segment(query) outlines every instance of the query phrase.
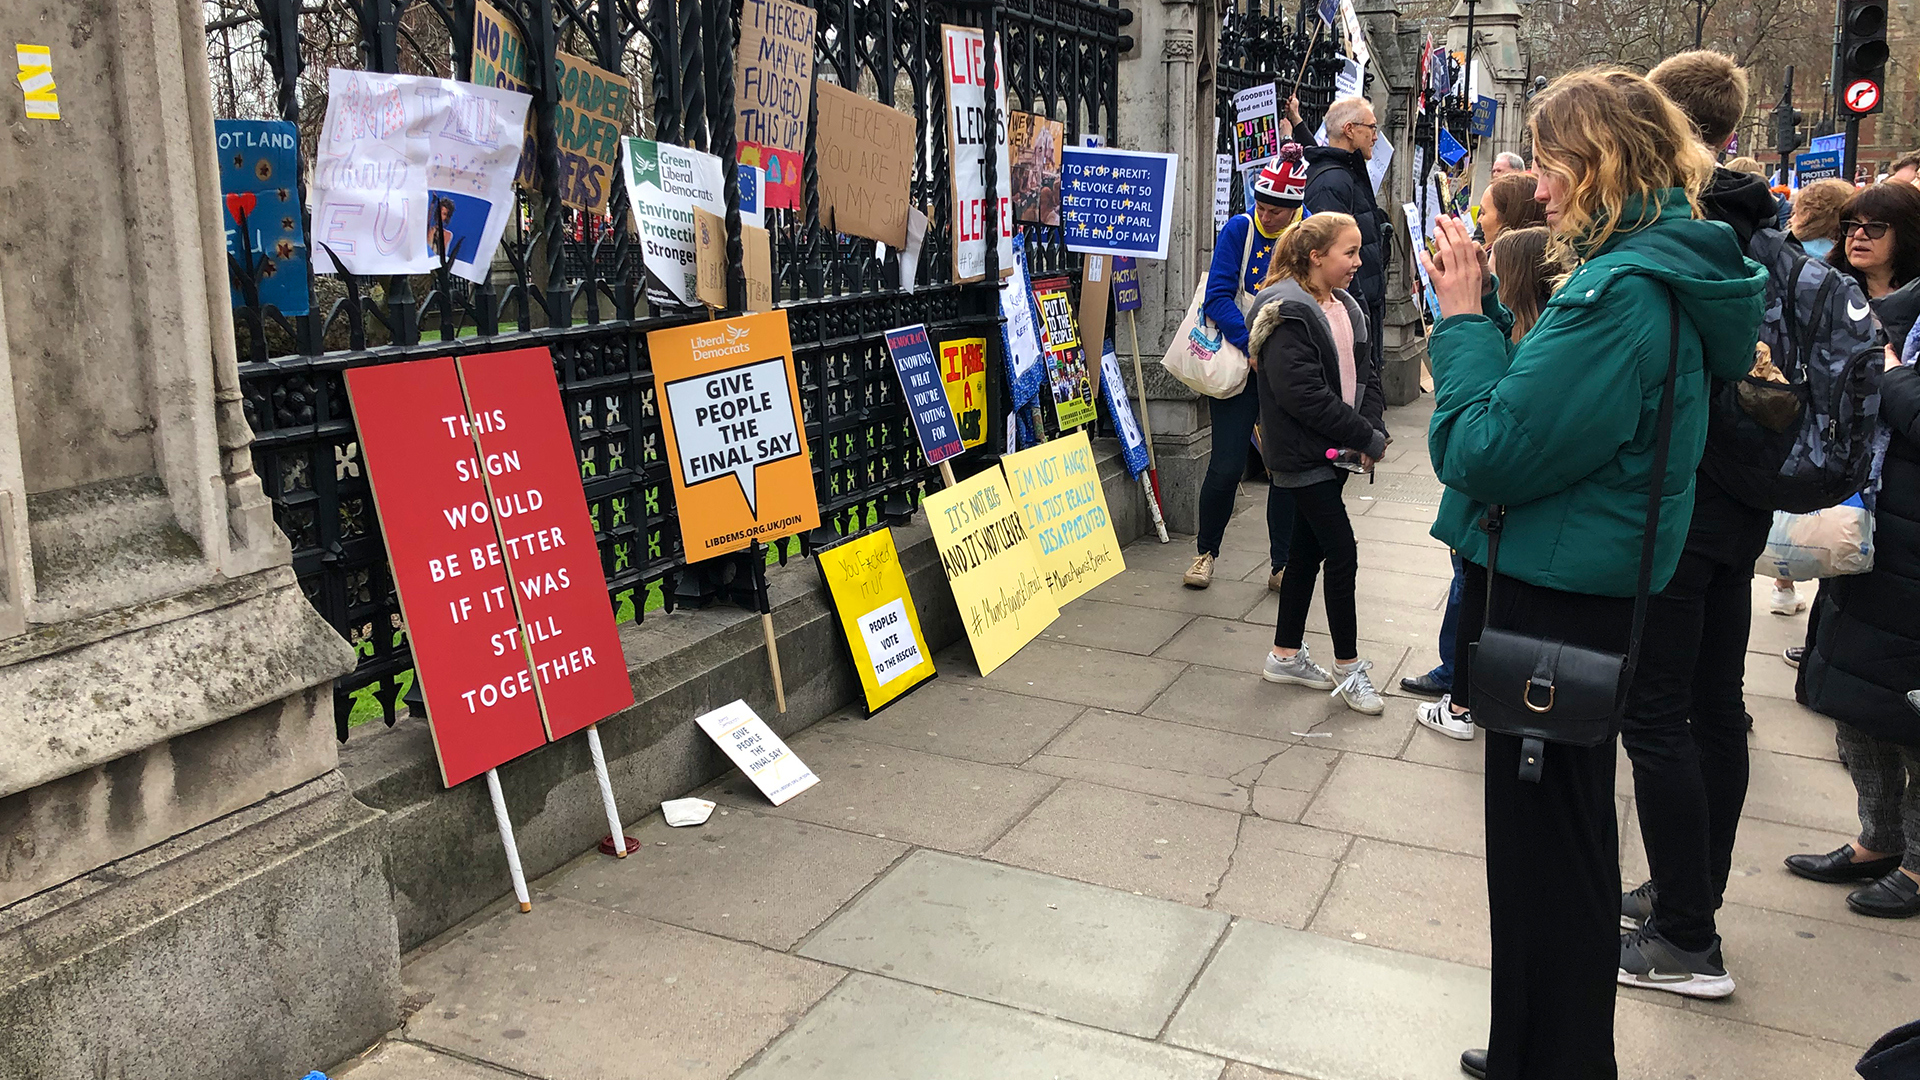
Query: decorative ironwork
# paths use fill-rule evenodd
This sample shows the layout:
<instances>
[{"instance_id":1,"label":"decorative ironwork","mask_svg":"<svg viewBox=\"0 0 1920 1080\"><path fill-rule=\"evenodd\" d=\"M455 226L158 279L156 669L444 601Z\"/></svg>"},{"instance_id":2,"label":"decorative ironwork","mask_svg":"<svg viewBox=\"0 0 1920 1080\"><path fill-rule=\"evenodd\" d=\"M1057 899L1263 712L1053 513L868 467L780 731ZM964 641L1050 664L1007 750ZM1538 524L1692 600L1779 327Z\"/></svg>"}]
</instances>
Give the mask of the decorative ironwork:
<instances>
[{"instance_id":1,"label":"decorative ironwork","mask_svg":"<svg viewBox=\"0 0 1920 1080\"><path fill-rule=\"evenodd\" d=\"M740 0L491 0L529 43L538 193L522 195L489 281L473 285L441 271L417 276L309 278L313 313L291 318L270 307L236 310L245 413L255 432L254 461L293 549L294 569L309 600L362 653L358 670L335 685L336 722L343 740L357 699L392 722L411 659L342 375L350 367L539 346L550 349L610 592L621 618L642 619L648 609L737 597L747 556L688 567L682 556L645 334L706 317L703 311L648 306L621 183L602 217L561 204L553 56L561 49L637 81L625 131L707 150L733 166L733 69ZM899 253L821 228L811 124L804 159L804 209L767 212L778 301L788 311L823 527L801 549L911 515L932 472L919 453L880 332L891 326L925 321L937 336L985 335L1000 371L993 285L953 285L940 24L1002 27L1010 103L1063 120L1071 140L1088 131L1116 137L1118 59L1133 43L1119 32L1133 17L1114 0L805 0L818 10L817 73L914 114L919 124L911 198L931 219L912 290L901 287ZM311 162L327 66L467 78L475 17L474 0L223 0L219 30L257 29L258 39L240 59L264 74L256 96L228 102L234 113L293 120ZM1038 273L1067 266L1059 230L1025 225ZM738 194L728 185L729 300L742 302ZM1002 383L990 379L988 447L1000 445Z\"/></svg>"},{"instance_id":2,"label":"decorative ironwork","mask_svg":"<svg viewBox=\"0 0 1920 1080\"><path fill-rule=\"evenodd\" d=\"M1313 0L1300 0L1299 9L1289 14L1278 0L1221 0L1215 89L1219 134L1216 153L1232 154L1235 116L1233 97L1238 92L1268 81L1278 84L1282 105L1296 84L1305 133L1314 132L1334 98L1336 77L1343 68L1342 31L1337 25L1314 30L1319 19ZM1229 213L1246 211L1243 184L1230 184Z\"/></svg>"}]
</instances>

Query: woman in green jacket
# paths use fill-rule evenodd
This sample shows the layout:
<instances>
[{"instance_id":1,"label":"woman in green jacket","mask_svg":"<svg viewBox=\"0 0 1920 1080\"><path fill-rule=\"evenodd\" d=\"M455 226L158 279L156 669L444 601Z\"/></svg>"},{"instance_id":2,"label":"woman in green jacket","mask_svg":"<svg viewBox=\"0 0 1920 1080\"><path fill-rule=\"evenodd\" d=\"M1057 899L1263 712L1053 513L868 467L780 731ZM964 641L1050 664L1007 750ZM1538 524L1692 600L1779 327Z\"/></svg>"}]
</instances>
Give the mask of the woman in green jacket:
<instances>
[{"instance_id":1,"label":"woman in green jacket","mask_svg":"<svg viewBox=\"0 0 1920 1080\"><path fill-rule=\"evenodd\" d=\"M1530 123L1543 203L1556 250L1573 269L1519 344L1507 341L1512 316L1499 304L1480 248L1456 220L1442 221L1428 268L1443 316L1428 345L1437 401L1428 439L1436 475L1448 487L1431 534L1459 552L1467 565L1458 640L1475 643L1486 625L1612 653L1627 654L1651 485L1663 492L1650 588L1662 589L1676 565L1691 517L1694 475L1705 441L1708 377L1739 378L1752 364L1764 294L1765 272L1744 258L1730 227L1696 219L1695 198L1710 176L1711 163L1682 114L1644 78L1620 71L1588 71L1565 76L1535 99ZM1617 1076L1612 1039L1620 909L1614 739L1592 748L1549 744L1536 782L1520 777L1521 739L1488 731L1485 789L1493 1006L1489 1048L1462 1056L1463 1069L1490 1077L1612 1080ZM1678 306L1678 361L1669 457L1662 477L1652 477L1660 405L1672 350L1670 312ZM1487 510L1505 507L1489 613ZM1455 692L1473 707L1472 647L1457 658Z\"/></svg>"}]
</instances>

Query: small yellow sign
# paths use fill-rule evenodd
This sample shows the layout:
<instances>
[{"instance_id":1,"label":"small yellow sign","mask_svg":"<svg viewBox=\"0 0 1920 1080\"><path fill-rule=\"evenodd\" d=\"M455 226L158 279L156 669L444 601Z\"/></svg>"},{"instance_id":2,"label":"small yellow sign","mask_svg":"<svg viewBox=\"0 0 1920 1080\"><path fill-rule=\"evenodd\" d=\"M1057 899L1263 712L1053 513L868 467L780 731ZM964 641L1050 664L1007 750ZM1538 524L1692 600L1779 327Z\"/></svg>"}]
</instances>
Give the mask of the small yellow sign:
<instances>
[{"instance_id":1,"label":"small yellow sign","mask_svg":"<svg viewBox=\"0 0 1920 1080\"><path fill-rule=\"evenodd\" d=\"M951 409L959 425L963 444L967 448L983 445L986 440L986 377L987 341L983 336L940 341L939 354L944 385Z\"/></svg>"},{"instance_id":2,"label":"small yellow sign","mask_svg":"<svg viewBox=\"0 0 1920 1080\"><path fill-rule=\"evenodd\" d=\"M869 716L936 674L890 529L884 528L819 552L817 562L844 631L863 688Z\"/></svg>"},{"instance_id":3,"label":"small yellow sign","mask_svg":"<svg viewBox=\"0 0 1920 1080\"><path fill-rule=\"evenodd\" d=\"M1039 549L1040 565L1056 603L1064 605L1125 569L1087 435L1084 430L1002 458L1001 465L1026 526Z\"/></svg>"},{"instance_id":4,"label":"small yellow sign","mask_svg":"<svg viewBox=\"0 0 1920 1080\"><path fill-rule=\"evenodd\" d=\"M57 120L61 118L52 69L50 47L16 43L16 54L19 73L16 81L24 93L26 117L34 119Z\"/></svg>"},{"instance_id":5,"label":"small yellow sign","mask_svg":"<svg viewBox=\"0 0 1920 1080\"><path fill-rule=\"evenodd\" d=\"M1025 519L999 470L990 468L955 485L927 495L923 503L939 554L982 676L988 674L1033 639L1058 616L1058 606L1041 569L1038 547L1027 529Z\"/></svg>"}]
</instances>

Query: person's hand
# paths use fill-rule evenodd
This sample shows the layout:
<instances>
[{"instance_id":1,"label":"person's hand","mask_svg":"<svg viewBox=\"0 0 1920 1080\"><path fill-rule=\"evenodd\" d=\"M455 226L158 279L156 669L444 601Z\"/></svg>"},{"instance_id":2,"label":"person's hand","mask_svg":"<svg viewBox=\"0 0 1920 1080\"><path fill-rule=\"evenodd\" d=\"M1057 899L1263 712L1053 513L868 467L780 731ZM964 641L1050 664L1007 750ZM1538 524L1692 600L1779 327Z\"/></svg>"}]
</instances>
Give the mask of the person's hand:
<instances>
[{"instance_id":1,"label":"person's hand","mask_svg":"<svg viewBox=\"0 0 1920 1080\"><path fill-rule=\"evenodd\" d=\"M1364 472L1372 472L1377 462L1375 459L1362 452L1359 459Z\"/></svg>"},{"instance_id":2,"label":"person's hand","mask_svg":"<svg viewBox=\"0 0 1920 1080\"><path fill-rule=\"evenodd\" d=\"M1438 219L1435 231L1436 251L1430 258L1424 250L1417 253L1426 270L1444 318L1464 314L1473 314L1481 310L1481 299L1487 278L1484 249L1472 240L1463 224L1451 216Z\"/></svg>"},{"instance_id":3,"label":"person's hand","mask_svg":"<svg viewBox=\"0 0 1920 1080\"><path fill-rule=\"evenodd\" d=\"M1288 96L1285 107L1285 117L1292 124L1298 124L1302 122L1302 117L1297 96Z\"/></svg>"},{"instance_id":4,"label":"person's hand","mask_svg":"<svg viewBox=\"0 0 1920 1080\"><path fill-rule=\"evenodd\" d=\"M1902 366L1900 358L1891 345L1885 346L1886 359L1883 371L1891 371Z\"/></svg>"}]
</instances>

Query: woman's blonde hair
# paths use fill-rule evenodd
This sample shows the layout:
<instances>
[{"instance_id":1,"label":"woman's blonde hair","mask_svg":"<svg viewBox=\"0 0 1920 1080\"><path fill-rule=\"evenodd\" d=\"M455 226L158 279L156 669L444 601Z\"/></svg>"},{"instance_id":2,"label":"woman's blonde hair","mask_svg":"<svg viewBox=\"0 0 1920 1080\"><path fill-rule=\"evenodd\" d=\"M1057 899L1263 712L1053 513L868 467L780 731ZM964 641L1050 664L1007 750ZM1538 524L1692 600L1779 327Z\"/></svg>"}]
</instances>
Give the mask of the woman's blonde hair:
<instances>
[{"instance_id":1,"label":"woman's blonde hair","mask_svg":"<svg viewBox=\"0 0 1920 1080\"><path fill-rule=\"evenodd\" d=\"M1518 342L1536 323L1557 285L1568 270L1549 253L1550 231L1542 225L1517 229L1503 230L1492 246L1492 258L1495 265L1500 301L1514 314L1514 323L1511 340Z\"/></svg>"},{"instance_id":2,"label":"woman's blonde hair","mask_svg":"<svg viewBox=\"0 0 1920 1080\"><path fill-rule=\"evenodd\" d=\"M1289 278L1305 285L1312 266L1312 253L1329 251L1345 229L1358 227L1353 216L1336 212L1320 212L1294 223L1278 238L1267 272L1259 287L1264 289Z\"/></svg>"},{"instance_id":3,"label":"woman's blonde hair","mask_svg":"<svg viewBox=\"0 0 1920 1080\"><path fill-rule=\"evenodd\" d=\"M1571 265L1616 235L1648 225L1658 216L1658 193L1671 188L1681 189L1698 217L1698 196L1710 179L1714 163L1684 114L1645 77L1620 69L1594 68L1562 76L1536 97L1529 122L1537 168L1564 182L1566 193L1551 246ZM1627 203L1639 202L1631 212Z\"/></svg>"}]
</instances>

